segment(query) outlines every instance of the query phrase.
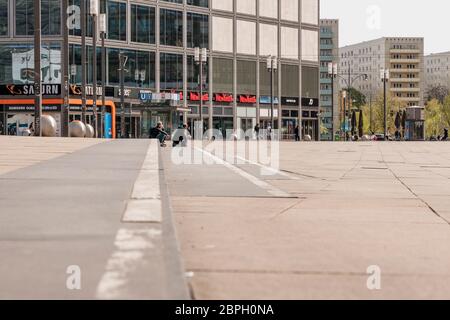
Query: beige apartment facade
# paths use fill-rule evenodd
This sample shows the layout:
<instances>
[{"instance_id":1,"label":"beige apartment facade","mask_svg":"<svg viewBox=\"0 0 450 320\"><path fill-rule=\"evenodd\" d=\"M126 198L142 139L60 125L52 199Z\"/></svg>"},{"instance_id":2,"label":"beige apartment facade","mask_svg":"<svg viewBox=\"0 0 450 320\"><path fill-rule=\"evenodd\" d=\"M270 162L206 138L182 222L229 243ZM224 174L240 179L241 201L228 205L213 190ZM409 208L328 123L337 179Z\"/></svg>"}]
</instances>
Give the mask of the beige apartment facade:
<instances>
[{"instance_id":1,"label":"beige apartment facade","mask_svg":"<svg viewBox=\"0 0 450 320\"><path fill-rule=\"evenodd\" d=\"M426 90L435 87L444 87L450 90L450 52L444 52L425 56L425 66Z\"/></svg>"},{"instance_id":2,"label":"beige apartment facade","mask_svg":"<svg viewBox=\"0 0 450 320\"><path fill-rule=\"evenodd\" d=\"M339 52L341 73L347 80L339 80L342 88L347 87L350 81L352 87L362 92L368 100L374 99L383 92L383 84L381 80L381 72L384 68L389 70L389 76L388 89L392 96L402 102L407 106L423 106L424 102L425 83L424 64L424 38L400 37L386 37L340 48ZM368 75L366 80L363 76L357 77L364 74ZM359 79L354 81L351 80L357 78Z\"/></svg>"}]
</instances>

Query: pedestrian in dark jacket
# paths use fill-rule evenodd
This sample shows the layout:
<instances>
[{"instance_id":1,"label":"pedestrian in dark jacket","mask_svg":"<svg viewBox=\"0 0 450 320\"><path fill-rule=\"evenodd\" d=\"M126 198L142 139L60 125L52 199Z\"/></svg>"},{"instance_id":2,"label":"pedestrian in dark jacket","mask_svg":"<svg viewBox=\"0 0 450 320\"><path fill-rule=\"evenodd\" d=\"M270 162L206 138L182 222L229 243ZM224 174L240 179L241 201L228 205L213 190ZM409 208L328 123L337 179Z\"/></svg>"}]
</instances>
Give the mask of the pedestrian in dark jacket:
<instances>
[{"instance_id":1,"label":"pedestrian in dark jacket","mask_svg":"<svg viewBox=\"0 0 450 320\"><path fill-rule=\"evenodd\" d=\"M150 140L151 139L158 139L159 141L161 146L164 147L166 146L165 141L167 136L169 136L170 135L166 132L164 130L163 124L160 122L158 122L157 126L151 129L149 133Z\"/></svg>"}]
</instances>

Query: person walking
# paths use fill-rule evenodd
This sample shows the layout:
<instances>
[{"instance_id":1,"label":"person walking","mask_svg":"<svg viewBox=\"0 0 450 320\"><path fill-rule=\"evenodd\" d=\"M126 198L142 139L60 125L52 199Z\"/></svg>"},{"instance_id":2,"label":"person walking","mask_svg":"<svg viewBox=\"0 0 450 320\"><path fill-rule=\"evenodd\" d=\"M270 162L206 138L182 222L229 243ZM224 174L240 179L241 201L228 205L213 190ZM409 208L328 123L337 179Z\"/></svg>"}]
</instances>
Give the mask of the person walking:
<instances>
[{"instance_id":1,"label":"person walking","mask_svg":"<svg viewBox=\"0 0 450 320\"><path fill-rule=\"evenodd\" d=\"M256 135L256 139L259 140L260 127L259 124L256 124L255 128L254 129Z\"/></svg>"},{"instance_id":2,"label":"person walking","mask_svg":"<svg viewBox=\"0 0 450 320\"><path fill-rule=\"evenodd\" d=\"M295 128L294 132L295 134L295 140L296 142L300 141L300 129L298 125Z\"/></svg>"}]
</instances>

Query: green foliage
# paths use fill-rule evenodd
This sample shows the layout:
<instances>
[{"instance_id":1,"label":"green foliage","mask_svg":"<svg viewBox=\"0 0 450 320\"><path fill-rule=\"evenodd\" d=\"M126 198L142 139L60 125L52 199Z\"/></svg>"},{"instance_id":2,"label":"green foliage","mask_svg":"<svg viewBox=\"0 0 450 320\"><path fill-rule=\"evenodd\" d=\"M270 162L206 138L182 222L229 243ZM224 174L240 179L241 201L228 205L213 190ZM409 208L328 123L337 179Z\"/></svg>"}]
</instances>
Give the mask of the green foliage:
<instances>
[{"instance_id":1,"label":"green foliage","mask_svg":"<svg viewBox=\"0 0 450 320\"><path fill-rule=\"evenodd\" d=\"M371 128L374 133L384 133L384 101L383 94L379 94L376 98L374 102L373 100L371 106L368 104L363 105L361 108L363 112L364 120L363 130L365 135L371 133ZM396 130L395 123L395 119L397 112L404 109L407 105L405 103L401 102L394 97L388 94L387 99L387 121L388 133L394 135Z\"/></svg>"},{"instance_id":2,"label":"green foliage","mask_svg":"<svg viewBox=\"0 0 450 320\"><path fill-rule=\"evenodd\" d=\"M425 111L425 116L426 120L425 123L426 133L426 137L429 138L432 136L436 137L443 134L443 130L450 127L450 96L447 96L442 103L435 99L428 102Z\"/></svg>"},{"instance_id":3,"label":"green foliage","mask_svg":"<svg viewBox=\"0 0 450 320\"><path fill-rule=\"evenodd\" d=\"M359 110L361 107L362 106L366 104L366 99L365 95L361 93L361 92L354 88L350 88L349 92L352 100L352 107Z\"/></svg>"}]
</instances>

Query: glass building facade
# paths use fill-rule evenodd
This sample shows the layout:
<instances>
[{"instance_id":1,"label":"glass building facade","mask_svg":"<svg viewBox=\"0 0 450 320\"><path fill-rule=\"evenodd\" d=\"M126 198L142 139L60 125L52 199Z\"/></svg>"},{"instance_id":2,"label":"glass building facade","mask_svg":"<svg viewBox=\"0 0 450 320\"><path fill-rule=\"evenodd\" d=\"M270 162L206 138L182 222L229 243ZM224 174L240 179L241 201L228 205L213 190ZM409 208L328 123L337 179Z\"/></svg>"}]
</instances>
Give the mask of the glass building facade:
<instances>
[{"instance_id":1,"label":"glass building facade","mask_svg":"<svg viewBox=\"0 0 450 320\"><path fill-rule=\"evenodd\" d=\"M106 13L106 86L117 88L119 84L119 52L125 54L127 61L124 83L131 91L148 90L152 92L174 92L182 95L182 105L189 111L184 121L192 121L199 118L199 102L203 99L205 126L221 129L248 129L259 123L263 127L268 125L271 96L269 72L266 67L266 59L269 54L279 57L279 66L274 78L275 128L281 126L286 138L292 138L294 127L308 121L308 126L317 131L318 125L310 123L317 121L319 92L319 35L318 0L150 0L146 1L100 0L100 13ZM0 85L32 83L34 14L32 0L0 0ZM44 82L61 83L63 58L60 51L63 43L61 0L42 0L42 11L43 55L47 57L48 62L43 61ZM73 22L69 34L69 71L71 85L81 85L81 44L79 18L81 0L70 0L69 20ZM92 85L92 18L87 12L87 82ZM208 60L203 66L203 83L200 84L200 67L193 57L195 47L208 48ZM136 113L140 108L139 94L130 94L125 101ZM101 50L99 41L97 48L97 82L101 80ZM318 132L306 131L303 133L318 137ZM304 98L309 98L313 102L303 105ZM200 85L205 96L199 97ZM116 94L113 99L117 104L120 99Z\"/></svg>"}]
</instances>

